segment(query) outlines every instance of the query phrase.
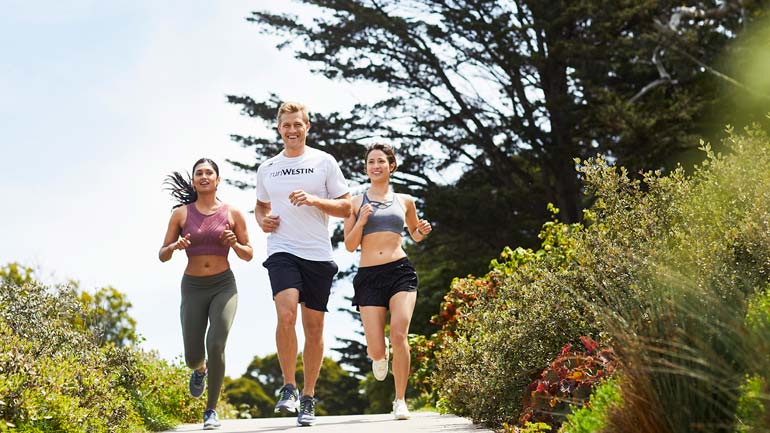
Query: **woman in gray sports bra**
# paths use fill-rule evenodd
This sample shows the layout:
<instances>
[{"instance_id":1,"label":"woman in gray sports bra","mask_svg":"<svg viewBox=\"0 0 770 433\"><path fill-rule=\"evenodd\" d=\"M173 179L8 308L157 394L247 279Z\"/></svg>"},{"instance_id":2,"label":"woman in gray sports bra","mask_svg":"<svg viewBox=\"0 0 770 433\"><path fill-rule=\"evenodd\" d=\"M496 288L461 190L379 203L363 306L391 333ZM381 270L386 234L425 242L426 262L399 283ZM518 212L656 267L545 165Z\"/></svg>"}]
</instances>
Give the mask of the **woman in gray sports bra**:
<instances>
[{"instance_id":1,"label":"woman in gray sports bra","mask_svg":"<svg viewBox=\"0 0 770 433\"><path fill-rule=\"evenodd\" d=\"M364 194L353 198L353 212L344 222L345 245L348 251L354 252L360 245L361 255L358 272L353 281L354 290L353 305L359 309L364 329L368 354L372 361L373 376L378 380L383 380L387 377L389 355L388 340L384 334L388 310L390 311L390 341L393 351L393 373L395 385L395 399L393 403L393 414L396 419L406 419L410 416L405 400L405 396L410 366L410 352L407 339L408 331L416 300L418 283L417 274L402 247L404 226L415 243L422 241L432 228L429 222L418 218L414 198L408 195L394 193L390 186L390 177L397 167L394 151L389 145L377 144L368 147L366 155L366 169L371 185Z\"/></svg>"}]
</instances>

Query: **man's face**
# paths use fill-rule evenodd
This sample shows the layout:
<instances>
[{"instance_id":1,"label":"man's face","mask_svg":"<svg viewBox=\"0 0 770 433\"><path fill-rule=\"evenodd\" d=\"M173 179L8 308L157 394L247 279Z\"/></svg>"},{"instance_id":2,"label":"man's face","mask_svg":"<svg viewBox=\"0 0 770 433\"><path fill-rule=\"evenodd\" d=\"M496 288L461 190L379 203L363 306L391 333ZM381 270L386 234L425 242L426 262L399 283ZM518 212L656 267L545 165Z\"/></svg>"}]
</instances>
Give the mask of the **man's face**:
<instances>
[{"instance_id":1,"label":"man's face","mask_svg":"<svg viewBox=\"0 0 770 433\"><path fill-rule=\"evenodd\" d=\"M295 149L299 148L305 144L307 131L309 130L310 124L305 122L301 111L294 113L285 113L280 116L280 120L278 126L279 133L284 141L285 148L290 149Z\"/></svg>"}]
</instances>

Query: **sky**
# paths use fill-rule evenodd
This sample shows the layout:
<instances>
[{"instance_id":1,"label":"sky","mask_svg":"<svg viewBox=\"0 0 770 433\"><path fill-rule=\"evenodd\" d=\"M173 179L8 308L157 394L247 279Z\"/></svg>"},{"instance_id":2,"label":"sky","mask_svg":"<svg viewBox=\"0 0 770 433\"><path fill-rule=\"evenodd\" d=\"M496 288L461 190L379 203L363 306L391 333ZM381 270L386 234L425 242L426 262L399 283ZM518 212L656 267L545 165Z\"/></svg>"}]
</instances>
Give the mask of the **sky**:
<instances>
[{"instance_id":1,"label":"sky","mask_svg":"<svg viewBox=\"0 0 770 433\"><path fill-rule=\"evenodd\" d=\"M225 1L85 0L1 0L0 6L0 150L4 160L0 193L7 199L0 216L0 267L13 261L33 268L45 283L61 283L75 279L85 291L111 286L127 295L144 350L156 350L166 360L180 359L183 351L179 314L179 286L187 256L178 252L165 264L157 259L173 204L161 182L173 171L187 172L201 156L218 161L222 178L250 180L224 160L253 161L252 153L230 140L230 134L253 135L272 134L267 126L239 114L239 107L226 103L226 95L248 95L260 101L274 91L284 100L300 100L317 112L342 111L377 97L378 89L370 85L335 82L310 74L310 66L275 48L276 38L259 33L257 26L244 20L254 10L291 11L305 18L313 11L286 0L260 1L230 0ZM246 214L255 258L246 264L231 252L230 261L239 289L239 307L226 349L228 377L240 377L254 356L275 353L275 315L264 261L266 235L259 230L251 212ZM325 330L326 355L334 357L335 337L355 338L355 327L348 315L335 310L349 304L342 298L353 295L349 281L340 281L333 290ZM241 191L222 183L218 197L247 213L254 209L255 191ZM343 270L358 259L357 254L336 252L336 261Z\"/></svg>"}]
</instances>

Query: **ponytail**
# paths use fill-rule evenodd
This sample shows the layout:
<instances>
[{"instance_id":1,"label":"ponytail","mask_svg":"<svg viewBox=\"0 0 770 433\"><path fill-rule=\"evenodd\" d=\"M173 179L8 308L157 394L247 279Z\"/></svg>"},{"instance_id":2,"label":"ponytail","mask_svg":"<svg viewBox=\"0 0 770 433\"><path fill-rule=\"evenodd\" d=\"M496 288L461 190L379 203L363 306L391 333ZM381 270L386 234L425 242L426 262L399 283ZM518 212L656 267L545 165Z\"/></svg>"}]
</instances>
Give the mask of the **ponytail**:
<instances>
[{"instance_id":1,"label":"ponytail","mask_svg":"<svg viewBox=\"0 0 770 433\"><path fill-rule=\"evenodd\" d=\"M169 191L172 197L177 203L173 208L192 203L196 201L199 196L193 187L189 173L186 179L180 172L174 172L170 175L168 175L163 183L166 186L164 190Z\"/></svg>"}]
</instances>

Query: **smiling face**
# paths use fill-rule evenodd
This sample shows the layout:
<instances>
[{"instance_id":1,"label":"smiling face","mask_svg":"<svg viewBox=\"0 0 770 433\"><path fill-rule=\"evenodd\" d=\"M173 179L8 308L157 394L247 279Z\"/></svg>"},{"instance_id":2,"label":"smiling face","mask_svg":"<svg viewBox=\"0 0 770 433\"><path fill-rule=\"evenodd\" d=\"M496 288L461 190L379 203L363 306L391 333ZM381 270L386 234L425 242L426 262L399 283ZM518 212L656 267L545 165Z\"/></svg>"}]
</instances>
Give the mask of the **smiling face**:
<instances>
[{"instance_id":1,"label":"smiling face","mask_svg":"<svg viewBox=\"0 0 770 433\"><path fill-rule=\"evenodd\" d=\"M304 112L299 111L291 113L284 113L279 116L278 130L284 143L286 156L297 156L303 153L307 134L311 124L305 118Z\"/></svg>"},{"instance_id":2,"label":"smiling face","mask_svg":"<svg viewBox=\"0 0 770 433\"><path fill-rule=\"evenodd\" d=\"M386 153L381 150L376 149L368 152L366 163L366 169L369 179L373 182L388 180L391 172L395 169L395 162L391 163Z\"/></svg>"},{"instance_id":3,"label":"smiling face","mask_svg":"<svg viewBox=\"0 0 770 433\"><path fill-rule=\"evenodd\" d=\"M193 172L193 186L199 194L212 191L216 192L220 179L217 168L209 162L205 161L195 165Z\"/></svg>"}]
</instances>

